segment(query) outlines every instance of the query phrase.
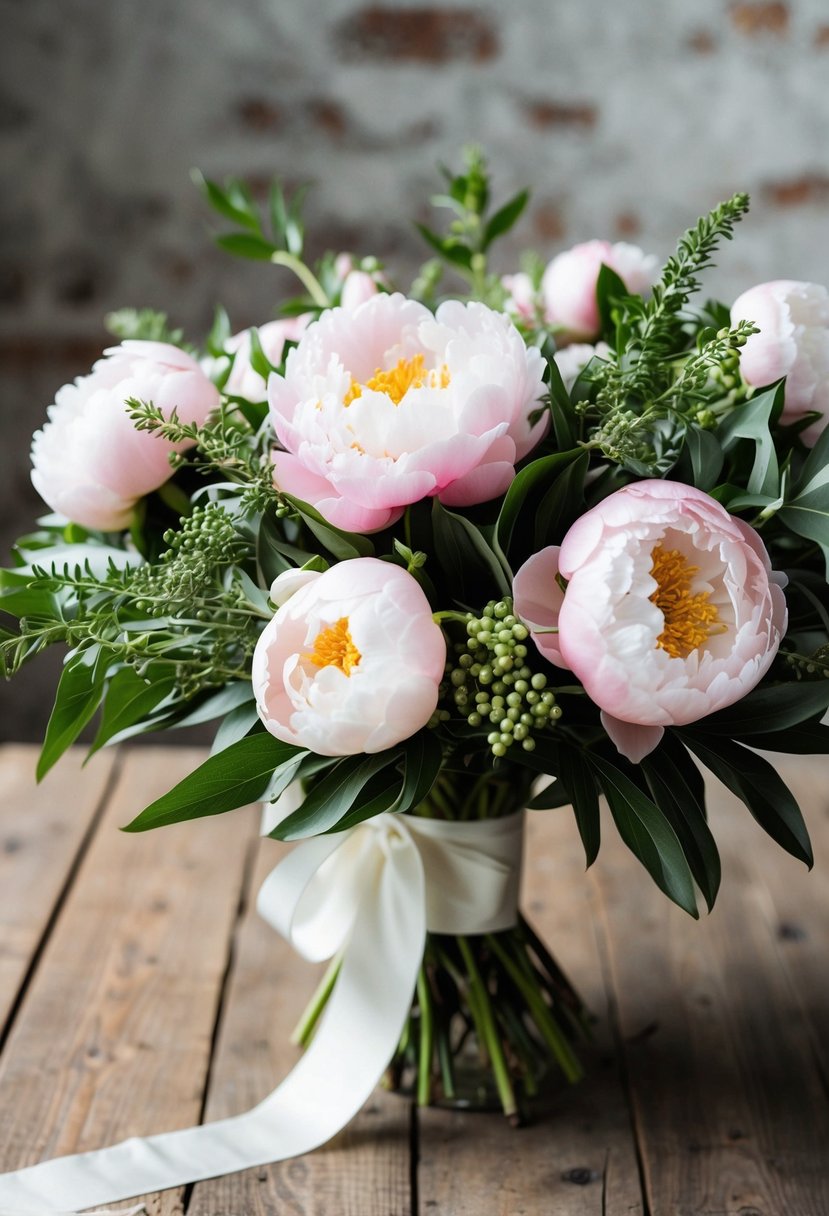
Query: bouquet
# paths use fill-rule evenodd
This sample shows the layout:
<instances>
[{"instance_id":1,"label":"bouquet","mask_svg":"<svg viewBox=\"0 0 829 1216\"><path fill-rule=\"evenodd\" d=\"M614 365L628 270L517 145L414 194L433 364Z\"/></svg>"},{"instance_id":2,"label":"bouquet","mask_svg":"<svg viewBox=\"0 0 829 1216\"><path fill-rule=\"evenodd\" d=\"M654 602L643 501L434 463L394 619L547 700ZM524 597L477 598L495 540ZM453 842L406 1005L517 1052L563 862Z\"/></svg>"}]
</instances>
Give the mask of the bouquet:
<instances>
[{"instance_id":1,"label":"bouquet","mask_svg":"<svg viewBox=\"0 0 829 1216\"><path fill-rule=\"evenodd\" d=\"M344 1007L398 989L378 1039L387 1084L427 1102L498 1103L514 1123L543 1085L578 1078L586 1015L575 991L516 906L523 812L572 807L589 867L599 854L601 794L624 841L665 894L693 916L715 902L721 873L706 815L702 766L727 786L782 848L811 865L809 837L796 801L762 751L827 753L829 682L829 293L818 285L784 280L751 288L730 307L700 298L700 274L749 207L739 193L690 228L664 266L631 245L592 241L506 276L493 271L491 248L521 217L526 190L493 209L485 162L474 150L433 201L450 216L444 228L419 227L432 255L404 292L376 258L326 255L313 267L305 262L301 202L275 185L263 206L240 181L200 181L208 202L231 229L216 238L224 250L294 274L300 291L273 321L236 333L221 308L203 345L193 344L156 312L124 310L107 319L116 344L87 375L60 390L32 444L33 482L51 510L18 545L0 586L0 609L18 622L1 634L0 662L11 677L51 643L68 648L37 771L42 776L98 714L91 752L147 732L216 723L210 758L126 827L139 832L264 801L269 835L300 844L293 874L262 893L261 910L313 957L334 956L296 1035L311 1054L340 1018L365 1050L373 1032ZM361 998L352 939L361 933L364 968L407 964ZM386 880L405 871L406 904Z\"/></svg>"}]
</instances>

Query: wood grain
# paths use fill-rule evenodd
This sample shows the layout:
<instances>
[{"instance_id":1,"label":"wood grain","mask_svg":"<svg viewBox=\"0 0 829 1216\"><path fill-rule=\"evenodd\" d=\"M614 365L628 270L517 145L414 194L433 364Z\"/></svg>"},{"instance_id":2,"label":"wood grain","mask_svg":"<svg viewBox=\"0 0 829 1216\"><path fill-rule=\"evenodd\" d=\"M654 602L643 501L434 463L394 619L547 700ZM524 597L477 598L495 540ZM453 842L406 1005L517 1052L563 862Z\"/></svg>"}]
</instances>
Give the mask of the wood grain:
<instances>
[{"instance_id":1,"label":"wood grain","mask_svg":"<svg viewBox=\"0 0 829 1216\"><path fill-rule=\"evenodd\" d=\"M304 1157L199 1184L194 1189L187 1216L397 1216L410 1216L410 1107L406 1100L379 1090L353 1122L328 1145ZM270 1092L298 1060L298 1050L290 1045L289 1036L319 978L319 969L309 966L259 918L251 902L239 927L212 1073L206 1117L211 1120L246 1111ZM267 838L260 843L253 883L254 893L285 849Z\"/></svg>"},{"instance_id":2,"label":"wood grain","mask_svg":"<svg viewBox=\"0 0 829 1216\"><path fill-rule=\"evenodd\" d=\"M134 836L117 831L147 802L171 787L203 758L201 751L146 749L129 754L95 838L58 919L0 1060L0 1165L9 1170L46 1158L108 1145L133 1134L144 1134L192 1124L199 1119L216 1013L241 886L245 858L255 825L252 814L242 812ZM158 1216L181 1211L181 1193L172 1190L147 1207Z\"/></svg>"},{"instance_id":3,"label":"wood grain","mask_svg":"<svg viewBox=\"0 0 829 1216\"><path fill-rule=\"evenodd\" d=\"M500 1116L425 1110L419 1116L419 1193L422 1213L435 1216L547 1216L553 1212L568 1216L633 1216L643 1211L631 1119L613 1056L608 993L603 980L590 883L584 875L584 858L571 811L564 809L528 815L523 904L530 920L596 1016L594 1047L582 1053L589 1073L584 1081L572 1089L562 1082L533 1125L514 1131Z\"/></svg>"},{"instance_id":4,"label":"wood grain","mask_svg":"<svg viewBox=\"0 0 829 1216\"><path fill-rule=\"evenodd\" d=\"M829 1171L824 1148L829 1140L829 1106L812 1056L810 1028L801 1003L779 958L773 925L757 911L758 895L762 888L748 840L759 831L746 812L715 787L710 795L712 826L722 845L724 877L721 895L712 915L695 925L644 879L637 879L637 864L610 831L596 870L624 1042L624 1054L651 1212L684 1216L772 1216L823 1216L829 1209ZM772 864L786 866L777 849ZM808 881L801 867L797 883Z\"/></svg>"},{"instance_id":5,"label":"wood grain","mask_svg":"<svg viewBox=\"0 0 829 1216\"><path fill-rule=\"evenodd\" d=\"M0 1040L48 927L90 833L113 770L113 753L100 754L88 768L82 768L82 751L69 752L59 770L52 770L40 785L35 784L36 749L26 746L7 746L0 751L0 893Z\"/></svg>"}]
</instances>

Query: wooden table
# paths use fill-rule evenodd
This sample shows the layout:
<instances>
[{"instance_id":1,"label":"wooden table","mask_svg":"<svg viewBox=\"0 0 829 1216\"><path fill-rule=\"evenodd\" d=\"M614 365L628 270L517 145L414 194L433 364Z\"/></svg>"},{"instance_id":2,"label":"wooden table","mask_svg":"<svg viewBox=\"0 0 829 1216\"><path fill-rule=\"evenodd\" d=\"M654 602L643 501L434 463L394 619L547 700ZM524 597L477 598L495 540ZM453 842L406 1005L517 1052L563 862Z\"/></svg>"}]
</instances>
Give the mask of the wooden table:
<instances>
[{"instance_id":1,"label":"wooden table","mask_svg":"<svg viewBox=\"0 0 829 1216\"><path fill-rule=\"evenodd\" d=\"M199 1216L542 1216L827 1216L829 1201L829 769L815 760L785 762L813 831L817 864L811 875L767 840L742 807L720 789L712 797L712 820L724 857L724 888L714 914L695 923L662 897L608 827L599 861L587 876L569 811L540 812L531 817L524 907L597 1014L596 1041L587 1082L555 1095L544 1118L529 1129L510 1130L499 1116L413 1110L406 1101L381 1091L333 1144L305 1158L146 1198L148 1213ZM33 748L13 746L0 751L0 1163L4 1169L245 1110L271 1090L297 1058L287 1036L317 977L256 918L252 897L281 847L258 838L255 809L134 837L116 829L193 767L199 752L156 748L99 756L84 770L74 754L36 789Z\"/></svg>"}]
</instances>

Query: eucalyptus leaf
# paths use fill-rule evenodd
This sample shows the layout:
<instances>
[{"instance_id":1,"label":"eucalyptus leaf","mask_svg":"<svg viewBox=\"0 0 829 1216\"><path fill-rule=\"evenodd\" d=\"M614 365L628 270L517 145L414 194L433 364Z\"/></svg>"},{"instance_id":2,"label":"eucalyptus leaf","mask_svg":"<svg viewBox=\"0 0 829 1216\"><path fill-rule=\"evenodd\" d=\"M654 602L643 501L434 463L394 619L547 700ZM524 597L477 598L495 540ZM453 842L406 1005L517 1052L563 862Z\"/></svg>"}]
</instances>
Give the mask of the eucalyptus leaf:
<instances>
[{"instance_id":1,"label":"eucalyptus leaf","mask_svg":"<svg viewBox=\"0 0 829 1216\"><path fill-rule=\"evenodd\" d=\"M772 499L779 495L779 473L777 457L770 428L779 419L783 406L783 387L781 383L759 393L727 415L718 428L718 437L724 451L730 452L739 439L751 440L755 445L755 459L746 487L749 493L769 495Z\"/></svg>"},{"instance_id":2,"label":"eucalyptus leaf","mask_svg":"<svg viewBox=\"0 0 829 1216\"><path fill-rule=\"evenodd\" d=\"M457 589L456 600L473 605L483 597L482 588L490 588L500 595L509 595L509 584L498 557L479 529L468 518L444 508L437 497L432 502L432 520L436 557L452 587Z\"/></svg>"},{"instance_id":3,"label":"eucalyptus leaf","mask_svg":"<svg viewBox=\"0 0 829 1216\"><path fill-rule=\"evenodd\" d=\"M90 755L127 729L145 721L171 693L176 685L174 675L142 677L131 667L123 667L108 682L100 725L90 749Z\"/></svg>"},{"instance_id":4,"label":"eucalyptus leaf","mask_svg":"<svg viewBox=\"0 0 829 1216\"><path fill-rule=\"evenodd\" d=\"M653 799L675 831L697 885L702 893L709 911L713 908L721 881L721 866L717 846L706 819L704 780L682 743L669 731L665 735L659 748L641 762L641 769L644 774Z\"/></svg>"},{"instance_id":5,"label":"eucalyptus leaf","mask_svg":"<svg viewBox=\"0 0 829 1216\"><path fill-rule=\"evenodd\" d=\"M276 772L284 765L292 765L300 749L276 739L266 732L246 736L208 759L167 793L150 805L122 830L138 832L187 820L221 814L259 800L263 797Z\"/></svg>"},{"instance_id":6,"label":"eucalyptus leaf","mask_svg":"<svg viewBox=\"0 0 829 1216\"><path fill-rule=\"evenodd\" d=\"M323 833L337 828L341 821L360 804L360 799L370 780L383 770L393 765L398 766L402 758L401 748L397 747L376 754L344 757L313 785L299 808L283 820L270 835L281 840L293 840ZM398 790L403 787L402 775L398 772L396 783ZM369 801L377 791L373 786L366 797Z\"/></svg>"},{"instance_id":7,"label":"eucalyptus leaf","mask_svg":"<svg viewBox=\"0 0 829 1216\"><path fill-rule=\"evenodd\" d=\"M722 783L742 801L759 824L780 846L811 868L813 864L813 855L808 833L797 801L771 764L751 750L725 737L702 735L695 730L685 729L679 733L688 746Z\"/></svg>"},{"instance_id":8,"label":"eucalyptus leaf","mask_svg":"<svg viewBox=\"0 0 829 1216\"><path fill-rule=\"evenodd\" d=\"M624 842L645 867L661 890L694 918L698 917L692 874L677 835L657 805L632 781L619 768L593 753L585 752L599 779L618 830Z\"/></svg>"},{"instance_id":9,"label":"eucalyptus leaf","mask_svg":"<svg viewBox=\"0 0 829 1216\"><path fill-rule=\"evenodd\" d=\"M108 655L95 644L73 654L65 664L58 684L54 706L47 727L44 741L36 769L37 781L41 780L59 758L77 738L98 709L104 694Z\"/></svg>"}]
</instances>

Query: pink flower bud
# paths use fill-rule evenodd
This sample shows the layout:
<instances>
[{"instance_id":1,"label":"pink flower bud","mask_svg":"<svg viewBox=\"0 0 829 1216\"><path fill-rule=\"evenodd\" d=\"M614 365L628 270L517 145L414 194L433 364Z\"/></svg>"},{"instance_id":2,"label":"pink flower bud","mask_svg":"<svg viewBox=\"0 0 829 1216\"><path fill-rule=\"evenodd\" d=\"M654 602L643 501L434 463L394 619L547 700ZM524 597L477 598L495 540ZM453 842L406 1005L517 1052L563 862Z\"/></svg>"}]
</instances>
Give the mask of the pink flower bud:
<instances>
[{"instance_id":1,"label":"pink flower bud","mask_svg":"<svg viewBox=\"0 0 829 1216\"><path fill-rule=\"evenodd\" d=\"M126 528L137 501L166 482L172 474L169 455L192 445L175 445L153 433L136 429L125 403L131 398L158 406L167 417L175 410L181 422L202 424L219 403L219 393L192 356L167 343L130 340L105 352L106 357L97 362L90 374L62 387L48 410L49 421L34 435L32 451L32 482L40 495L54 511L85 527L105 531Z\"/></svg>"},{"instance_id":2,"label":"pink flower bud","mask_svg":"<svg viewBox=\"0 0 829 1216\"><path fill-rule=\"evenodd\" d=\"M786 376L785 399L782 421L788 423L795 421L809 411L817 411L823 416L801 432L806 444L813 445L829 418L829 293L825 287L807 282L780 280L757 285L744 293L736 300L731 310L732 323L747 320L756 323L760 332L750 336L740 355L740 370L746 384L761 388Z\"/></svg>"},{"instance_id":3,"label":"pink flower bud","mask_svg":"<svg viewBox=\"0 0 829 1216\"><path fill-rule=\"evenodd\" d=\"M541 289L547 323L562 330L565 340L592 342L599 334L601 326L596 293L598 278L602 264L606 265L618 275L630 293L645 294L655 281L658 264L655 255L646 255L639 247L625 243L612 244L604 240L593 240L578 245L560 254L549 263L543 275Z\"/></svg>"}]
</instances>

